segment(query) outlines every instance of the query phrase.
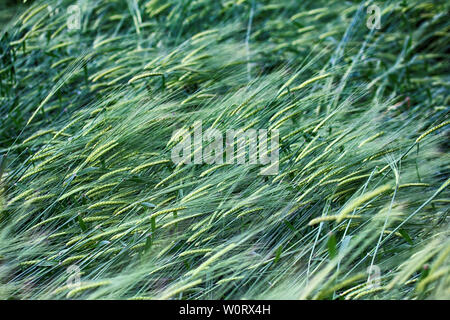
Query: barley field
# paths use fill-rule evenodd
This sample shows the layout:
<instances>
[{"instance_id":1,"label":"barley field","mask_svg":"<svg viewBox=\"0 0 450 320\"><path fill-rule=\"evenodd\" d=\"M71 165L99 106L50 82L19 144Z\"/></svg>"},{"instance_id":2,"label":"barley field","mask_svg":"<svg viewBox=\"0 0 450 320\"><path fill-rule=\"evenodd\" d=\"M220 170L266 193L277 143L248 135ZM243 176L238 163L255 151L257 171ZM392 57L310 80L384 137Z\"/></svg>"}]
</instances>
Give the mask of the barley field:
<instances>
[{"instance_id":1,"label":"barley field","mask_svg":"<svg viewBox=\"0 0 450 320\"><path fill-rule=\"evenodd\" d=\"M22 1L4 0L0 12L0 299L358 299L450 299L449 152L450 75L449 70L450 25L448 1L228 0L48 0ZM258 151L248 139L233 140L230 147L245 151L257 161L228 162L218 153L229 130L267 133L267 153L259 138ZM197 137L198 123L222 138ZM271 152L270 173L262 173L268 162L259 161ZM174 161L174 147L183 151L184 161Z\"/></svg>"}]
</instances>

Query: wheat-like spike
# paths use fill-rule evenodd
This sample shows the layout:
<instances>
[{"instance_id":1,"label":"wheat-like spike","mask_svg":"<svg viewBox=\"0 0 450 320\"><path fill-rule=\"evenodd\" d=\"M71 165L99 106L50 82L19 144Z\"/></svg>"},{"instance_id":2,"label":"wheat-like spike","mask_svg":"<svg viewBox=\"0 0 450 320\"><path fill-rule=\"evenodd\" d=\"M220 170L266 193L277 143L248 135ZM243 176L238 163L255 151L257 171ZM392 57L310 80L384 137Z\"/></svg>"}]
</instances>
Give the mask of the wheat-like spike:
<instances>
[{"instance_id":1,"label":"wheat-like spike","mask_svg":"<svg viewBox=\"0 0 450 320\"><path fill-rule=\"evenodd\" d=\"M26 11L20 18L21 21L22 19L22 25L24 25L31 19L40 12L47 8L49 4L45 4L38 7L31 11L32 12ZM26 16L24 15L27 14Z\"/></svg>"},{"instance_id":2,"label":"wheat-like spike","mask_svg":"<svg viewBox=\"0 0 450 320\"><path fill-rule=\"evenodd\" d=\"M212 167L208 169L201 173L199 177L202 178L209 174L210 173L217 170L218 169L226 166L229 164L223 163L225 164L220 164Z\"/></svg>"},{"instance_id":3,"label":"wheat-like spike","mask_svg":"<svg viewBox=\"0 0 450 320\"><path fill-rule=\"evenodd\" d=\"M408 184L403 184L398 187L399 189L403 188L414 187L430 187L430 184L426 183L406 183Z\"/></svg>"},{"instance_id":4,"label":"wheat-like spike","mask_svg":"<svg viewBox=\"0 0 450 320\"><path fill-rule=\"evenodd\" d=\"M61 262L61 266L62 265L72 264L73 262L81 260L87 257L89 255L85 254L80 255L74 256L67 258Z\"/></svg>"},{"instance_id":5,"label":"wheat-like spike","mask_svg":"<svg viewBox=\"0 0 450 320\"><path fill-rule=\"evenodd\" d=\"M351 178L352 177L361 173L365 171L363 170L358 170L354 171L347 175L341 178L335 180L338 182L342 182L346 180Z\"/></svg>"},{"instance_id":6,"label":"wheat-like spike","mask_svg":"<svg viewBox=\"0 0 450 320\"><path fill-rule=\"evenodd\" d=\"M277 95L280 95L284 90L285 89L290 86L293 82L293 81L302 73L298 72L292 76L282 87L278 90Z\"/></svg>"},{"instance_id":7,"label":"wheat-like spike","mask_svg":"<svg viewBox=\"0 0 450 320\"><path fill-rule=\"evenodd\" d=\"M294 112L284 117L278 121L274 124L269 127L269 131L272 130L277 129L284 123L301 112L300 110L295 112Z\"/></svg>"},{"instance_id":8,"label":"wheat-like spike","mask_svg":"<svg viewBox=\"0 0 450 320\"><path fill-rule=\"evenodd\" d=\"M125 167L123 168L117 169L107 173L99 177L98 181L103 181L112 176L117 175L115 174L127 171L131 169L131 167Z\"/></svg>"},{"instance_id":9,"label":"wheat-like spike","mask_svg":"<svg viewBox=\"0 0 450 320\"><path fill-rule=\"evenodd\" d=\"M242 113L238 117L239 120L244 120L249 118L256 114L258 114L260 111L265 109L265 106L261 106L257 107L249 108Z\"/></svg>"},{"instance_id":10,"label":"wheat-like spike","mask_svg":"<svg viewBox=\"0 0 450 320\"><path fill-rule=\"evenodd\" d=\"M313 300L320 300L332 293L341 289L342 288L346 287L355 282L363 279L368 276L364 273L359 273L345 280L338 283L330 288L319 291L315 297L314 296Z\"/></svg>"},{"instance_id":11,"label":"wheat-like spike","mask_svg":"<svg viewBox=\"0 0 450 320\"><path fill-rule=\"evenodd\" d=\"M70 122L65 126L57 132L55 134L52 139L53 140L54 140L58 137L63 134L63 132L67 130L69 128L75 124L80 121L80 118L76 118Z\"/></svg>"},{"instance_id":12,"label":"wheat-like spike","mask_svg":"<svg viewBox=\"0 0 450 320\"><path fill-rule=\"evenodd\" d=\"M394 235L398 237L402 237L401 233L399 232L394 232ZM385 230L384 233L385 234L392 234L393 232L389 230Z\"/></svg>"},{"instance_id":13,"label":"wheat-like spike","mask_svg":"<svg viewBox=\"0 0 450 320\"><path fill-rule=\"evenodd\" d=\"M300 85L290 89L289 91L292 92L294 92L302 89L308 85L315 82L330 76L332 74L328 73L325 73L327 74L320 75L307 80L300 84ZM282 97L288 93L288 91L284 91L278 96L281 97Z\"/></svg>"},{"instance_id":14,"label":"wheat-like spike","mask_svg":"<svg viewBox=\"0 0 450 320\"><path fill-rule=\"evenodd\" d=\"M361 180L362 179L367 178L371 175L369 174L363 174L365 175L361 175L353 177L352 177L345 179L338 179L339 183L338 182L338 186L343 186L341 185L347 184L352 182Z\"/></svg>"},{"instance_id":15,"label":"wheat-like spike","mask_svg":"<svg viewBox=\"0 0 450 320\"><path fill-rule=\"evenodd\" d=\"M340 294L341 297L346 296L351 293L361 289L365 289L367 286L368 285L367 282L364 282L364 283L357 285L348 289Z\"/></svg>"},{"instance_id":16,"label":"wheat-like spike","mask_svg":"<svg viewBox=\"0 0 450 320\"><path fill-rule=\"evenodd\" d=\"M116 140L113 140L99 147L95 150L86 158L85 163L86 164L90 162L94 161L107 152L118 145L118 141L117 143Z\"/></svg>"},{"instance_id":17,"label":"wheat-like spike","mask_svg":"<svg viewBox=\"0 0 450 320\"><path fill-rule=\"evenodd\" d=\"M146 243L144 242L137 244L131 247L130 246L130 250L135 251L139 250L145 247L146 245Z\"/></svg>"},{"instance_id":18,"label":"wheat-like spike","mask_svg":"<svg viewBox=\"0 0 450 320\"><path fill-rule=\"evenodd\" d=\"M405 282L405 285L409 285L415 283L419 280L419 278L416 278L409 280Z\"/></svg>"},{"instance_id":19,"label":"wheat-like spike","mask_svg":"<svg viewBox=\"0 0 450 320\"><path fill-rule=\"evenodd\" d=\"M350 292L344 295L343 293L341 296L345 296L345 300L349 300L353 298L355 296L362 292L364 292L371 289L370 288L368 284L369 283L364 283L362 284L354 287L349 290Z\"/></svg>"},{"instance_id":20,"label":"wheat-like spike","mask_svg":"<svg viewBox=\"0 0 450 320\"><path fill-rule=\"evenodd\" d=\"M188 62L191 57L192 57L199 52L207 47L207 44L203 44L205 45L200 46L197 48L193 50L189 53L181 60L181 64L184 64Z\"/></svg>"},{"instance_id":21,"label":"wheat-like spike","mask_svg":"<svg viewBox=\"0 0 450 320\"><path fill-rule=\"evenodd\" d=\"M297 171L297 169L291 169L291 170L283 172L284 173L279 174L276 176L275 177L272 181L272 183L274 183L278 182L278 181L283 179L284 177Z\"/></svg>"},{"instance_id":22,"label":"wheat-like spike","mask_svg":"<svg viewBox=\"0 0 450 320\"><path fill-rule=\"evenodd\" d=\"M56 288L53 292L52 290L52 295L57 295L65 291L70 290L74 288L79 287L75 284L69 284Z\"/></svg>"},{"instance_id":23,"label":"wheat-like spike","mask_svg":"<svg viewBox=\"0 0 450 320\"><path fill-rule=\"evenodd\" d=\"M219 280L219 281L215 284L220 285L230 282L234 281L238 281L244 279L244 276L237 276L235 277L231 277Z\"/></svg>"},{"instance_id":24,"label":"wheat-like spike","mask_svg":"<svg viewBox=\"0 0 450 320\"><path fill-rule=\"evenodd\" d=\"M78 192L82 191L91 187L90 185L81 185L81 186L74 189L66 193L58 198L57 201L61 201L65 199Z\"/></svg>"},{"instance_id":25,"label":"wheat-like spike","mask_svg":"<svg viewBox=\"0 0 450 320\"><path fill-rule=\"evenodd\" d=\"M247 205L248 204L242 203L223 213L222 218L224 218L230 214L231 214L237 211L243 207Z\"/></svg>"},{"instance_id":26,"label":"wheat-like spike","mask_svg":"<svg viewBox=\"0 0 450 320\"><path fill-rule=\"evenodd\" d=\"M154 297L146 296L137 296L135 297L128 298L125 300L152 300L156 299Z\"/></svg>"},{"instance_id":27,"label":"wheat-like spike","mask_svg":"<svg viewBox=\"0 0 450 320\"><path fill-rule=\"evenodd\" d=\"M131 209L139 204L139 202L135 202L121 208L120 208L113 213L113 216L117 216Z\"/></svg>"},{"instance_id":28,"label":"wheat-like spike","mask_svg":"<svg viewBox=\"0 0 450 320\"><path fill-rule=\"evenodd\" d=\"M89 206L88 209L92 209L104 206L113 206L127 204L129 203L126 201L102 201L97 203L96 203Z\"/></svg>"},{"instance_id":29,"label":"wheat-like spike","mask_svg":"<svg viewBox=\"0 0 450 320\"><path fill-rule=\"evenodd\" d=\"M164 294L158 299L162 300L166 300L173 296L185 291L202 283L202 280L200 279L195 281L194 281L187 284L171 290Z\"/></svg>"},{"instance_id":30,"label":"wheat-like spike","mask_svg":"<svg viewBox=\"0 0 450 320\"><path fill-rule=\"evenodd\" d=\"M86 193L86 196L90 197L91 196L96 192L101 191L105 192L108 191L104 189L110 189L118 184L116 183L118 182L111 182L113 183L109 183L97 186L98 187L93 188Z\"/></svg>"},{"instance_id":31,"label":"wheat-like spike","mask_svg":"<svg viewBox=\"0 0 450 320\"><path fill-rule=\"evenodd\" d=\"M34 162L45 159L46 158L49 156L53 156L54 154L54 148L45 148L45 150L43 149L41 150L33 156L30 160L30 161ZM44 152L45 151L47 152Z\"/></svg>"},{"instance_id":32,"label":"wheat-like spike","mask_svg":"<svg viewBox=\"0 0 450 320\"><path fill-rule=\"evenodd\" d=\"M53 69L57 67L62 64L66 63L70 61L72 61L76 59L76 57L66 57L68 58L64 58L52 64L50 68Z\"/></svg>"},{"instance_id":33,"label":"wheat-like spike","mask_svg":"<svg viewBox=\"0 0 450 320\"><path fill-rule=\"evenodd\" d=\"M346 219L353 219L362 218L362 216L360 215L347 215L343 217L341 217L338 215L332 215L328 216L325 216L316 218L311 220L308 224L310 226L317 224L322 222L335 221Z\"/></svg>"},{"instance_id":34,"label":"wheat-like spike","mask_svg":"<svg viewBox=\"0 0 450 320\"><path fill-rule=\"evenodd\" d=\"M318 36L320 37L317 37L321 40L322 40L330 36L332 36L336 34L339 34L340 32L340 30L332 30L327 32L326 32Z\"/></svg>"},{"instance_id":35,"label":"wheat-like spike","mask_svg":"<svg viewBox=\"0 0 450 320\"><path fill-rule=\"evenodd\" d=\"M51 47L46 51L49 52L66 47L67 47L75 43L74 41L68 41L60 43L59 43Z\"/></svg>"},{"instance_id":36,"label":"wheat-like spike","mask_svg":"<svg viewBox=\"0 0 450 320\"><path fill-rule=\"evenodd\" d=\"M251 122L241 130L245 131L244 132L251 128L256 126L258 124L259 120L260 119L257 119Z\"/></svg>"},{"instance_id":37,"label":"wheat-like spike","mask_svg":"<svg viewBox=\"0 0 450 320\"><path fill-rule=\"evenodd\" d=\"M194 249L192 250L187 250L183 252L178 255L179 257L183 257L189 255L201 254L205 254L210 252L214 249Z\"/></svg>"},{"instance_id":38,"label":"wheat-like spike","mask_svg":"<svg viewBox=\"0 0 450 320\"><path fill-rule=\"evenodd\" d=\"M212 185L213 184L208 184L192 192L184 197L180 202L181 203L183 203L193 199L198 198L198 196L201 192L211 187ZM194 196L196 196L197 194L197 197Z\"/></svg>"},{"instance_id":39,"label":"wheat-like spike","mask_svg":"<svg viewBox=\"0 0 450 320\"><path fill-rule=\"evenodd\" d=\"M440 266L446 262L447 258L450 254L450 246L446 246L445 248L439 255L435 260L432 265L429 273L430 275L437 271Z\"/></svg>"},{"instance_id":40,"label":"wheat-like spike","mask_svg":"<svg viewBox=\"0 0 450 320\"><path fill-rule=\"evenodd\" d=\"M289 19L292 21L296 20L299 18L310 15L315 15L320 13L327 12L328 10L328 8L318 8L316 9L315 9L307 11L303 11L296 14Z\"/></svg>"},{"instance_id":41,"label":"wheat-like spike","mask_svg":"<svg viewBox=\"0 0 450 320\"><path fill-rule=\"evenodd\" d=\"M12 205L14 203L34 193L36 191L32 189L28 189L10 200L8 202L6 205L6 207L8 207Z\"/></svg>"},{"instance_id":42,"label":"wheat-like spike","mask_svg":"<svg viewBox=\"0 0 450 320\"><path fill-rule=\"evenodd\" d=\"M207 231L211 228L211 226L207 226L202 229L198 231L191 236L185 241L188 243L189 243L195 240L196 239L202 234Z\"/></svg>"},{"instance_id":43,"label":"wheat-like spike","mask_svg":"<svg viewBox=\"0 0 450 320\"><path fill-rule=\"evenodd\" d=\"M169 180L173 178L175 176L187 170L190 167L186 167L180 170L177 170L162 180L157 184L155 185L154 189L156 189L160 186L165 183Z\"/></svg>"},{"instance_id":44,"label":"wheat-like spike","mask_svg":"<svg viewBox=\"0 0 450 320\"><path fill-rule=\"evenodd\" d=\"M334 167L330 166L328 166L320 170L318 170L314 173L308 177L306 177L306 183L310 183L312 181L317 177L323 175L325 173L329 172ZM320 182L319 183L320 185Z\"/></svg>"},{"instance_id":45,"label":"wheat-like spike","mask_svg":"<svg viewBox=\"0 0 450 320\"><path fill-rule=\"evenodd\" d=\"M33 230L41 226L51 222L68 216L72 214L70 213L64 213L62 214L61 214L51 217L36 224L31 227L30 227L29 231Z\"/></svg>"},{"instance_id":46,"label":"wheat-like spike","mask_svg":"<svg viewBox=\"0 0 450 320\"><path fill-rule=\"evenodd\" d=\"M257 92L253 92L255 93L251 94L249 98L248 98L234 109L230 112L230 116L233 116L239 112L250 103L251 100L254 99L257 94Z\"/></svg>"},{"instance_id":47,"label":"wheat-like spike","mask_svg":"<svg viewBox=\"0 0 450 320\"><path fill-rule=\"evenodd\" d=\"M165 199L156 205L156 208L160 208L165 206L168 203L172 201L178 197L176 196L172 196L170 197L169 197Z\"/></svg>"},{"instance_id":48,"label":"wheat-like spike","mask_svg":"<svg viewBox=\"0 0 450 320\"><path fill-rule=\"evenodd\" d=\"M86 222L94 222L106 220L111 218L110 217L109 215L98 215L100 216L87 217L82 219Z\"/></svg>"},{"instance_id":49,"label":"wheat-like spike","mask_svg":"<svg viewBox=\"0 0 450 320\"><path fill-rule=\"evenodd\" d=\"M99 137L104 137L112 128L111 126L107 126L105 129L101 130L96 134L86 143L85 148L87 149L92 145L96 145L100 142L97 141ZM81 135L85 136L91 131L95 129L100 125L103 123L97 123L87 128L86 131Z\"/></svg>"},{"instance_id":50,"label":"wheat-like spike","mask_svg":"<svg viewBox=\"0 0 450 320\"><path fill-rule=\"evenodd\" d=\"M336 201L338 199L342 196L348 194L354 194L355 191L357 187L355 186L353 186L349 188L335 193L328 196L327 199L331 199L332 202Z\"/></svg>"},{"instance_id":51,"label":"wheat-like spike","mask_svg":"<svg viewBox=\"0 0 450 320\"><path fill-rule=\"evenodd\" d=\"M319 181L319 185L323 186L331 183L339 182L340 180L341 179L336 179L326 180L329 179L331 177L341 174L345 169L341 167L342 168L334 168L335 170L331 172L325 176ZM333 170L333 166L332 168L331 166L331 170Z\"/></svg>"},{"instance_id":52,"label":"wheat-like spike","mask_svg":"<svg viewBox=\"0 0 450 320\"><path fill-rule=\"evenodd\" d=\"M175 212L187 209L187 207L176 207L178 208L174 208L162 210L156 212L150 215L151 216L146 219L154 218L161 215L168 213Z\"/></svg>"},{"instance_id":53,"label":"wheat-like spike","mask_svg":"<svg viewBox=\"0 0 450 320\"><path fill-rule=\"evenodd\" d=\"M120 193L115 194L114 196L109 199L111 200L115 200L119 199L124 198L131 195L136 193L136 190L130 190L128 191L124 191Z\"/></svg>"},{"instance_id":54,"label":"wheat-like spike","mask_svg":"<svg viewBox=\"0 0 450 320\"><path fill-rule=\"evenodd\" d=\"M112 241L113 241L121 238L127 235L129 235L134 234L138 232L138 230L127 230L116 234L109 239Z\"/></svg>"},{"instance_id":55,"label":"wheat-like spike","mask_svg":"<svg viewBox=\"0 0 450 320\"><path fill-rule=\"evenodd\" d=\"M245 215L255 212L260 211L264 209L263 207L258 207L260 208L256 208L248 210L247 210L241 213L236 217L239 218Z\"/></svg>"},{"instance_id":56,"label":"wheat-like spike","mask_svg":"<svg viewBox=\"0 0 450 320\"><path fill-rule=\"evenodd\" d=\"M194 40L202 38L208 35L210 35L218 32L220 30L216 29L212 29L204 31L198 33L191 37L191 40Z\"/></svg>"},{"instance_id":57,"label":"wheat-like spike","mask_svg":"<svg viewBox=\"0 0 450 320\"><path fill-rule=\"evenodd\" d=\"M158 15L168 8L172 6L172 3L171 2L165 3L155 9L146 11L148 12L150 17L152 18ZM175 10L171 11L172 12Z\"/></svg>"},{"instance_id":58,"label":"wheat-like spike","mask_svg":"<svg viewBox=\"0 0 450 320\"><path fill-rule=\"evenodd\" d=\"M389 154L394 152L398 150L398 148L391 148L377 153L371 156L364 159L363 162L370 161L383 156L387 154ZM387 165L388 167L390 166L388 165Z\"/></svg>"},{"instance_id":59,"label":"wheat-like spike","mask_svg":"<svg viewBox=\"0 0 450 320\"><path fill-rule=\"evenodd\" d=\"M117 37L113 37L105 39L96 43L94 43L93 48L96 49L104 45L124 38L123 36L115 36Z\"/></svg>"},{"instance_id":60,"label":"wheat-like spike","mask_svg":"<svg viewBox=\"0 0 450 320\"><path fill-rule=\"evenodd\" d=\"M60 157L64 155L60 154L56 154L56 155L41 162L37 165L34 168L34 169L28 172L22 176L19 180L19 182L21 182L34 175L44 171L45 169L45 165L49 164L50 163Z\"/></svg>"},{"instance_id":61,"label":"wheat-like spike","mask_svg":"<svg viewBox=\"0 0 450 320\"><path fill-rule=\"evenodd\" d=\"M124 68L124 66L117 66L112 68L111 68L100 72L89 77L89 80L93 81L91 82L96 82L100 79L116 71L120 70Z\"/></svg>"},{"instance_id":62,"label":"wheat-like spike","mask_svg":"<svg viewBox=\"0 0 450 320\"><path fill-rule=\"evenodd\" d=\"M45 130L39 131L35 134L31 136L23 141L23 144L25 144L42 136L50 133L54 133L55 131L51 129L47 130Z\"/></svg>"},{"instance_id":63,"label":"wheat-like spike","mask_svg":"<svg viewBox=\"0 0 450 320\"><path fill-rule=\"evenodd\" d=\"M126 225L122 225L109 230L105 231L93 236L85 240L88 241L96 241L100 239L110 235L115 234L127 228L127 226Z\"/></svg>"},{"instance_id":64,"label":"wheat-like spike","mask_svg":"<svg viewBox=\"0 0 450 320\"><path fill-rule=\"evenodd\" d=\"M163 229L173 225L179 222L189 219L197 217L206 214L202 212L203 213L199 213L187 216L180 217L169 222L161 226L161 229Z\"/></svg>"},{"instance_id":65,"label":"wheat-like spike","mask_svg":"<svg viewBox=\"0 0 450 320\"><path fill-rule=\"evenodd\" d=\"M103 251L101 251L92 256L92 259L95 259L102 256L106 256L110 254L116 254L122 250L124 249L121 247L114 247Z\"/></svg>"},{"instance_id":66,"label":"wheat-like spike","mask_svg":"<svg viewBox=\"0 0 450 320\"><path fill-rule=\"evenodd\" d=\"M318 131L324 124L336 114L339 109L336 109L336 110L330 113L315 126L312 131L314 133Z\"/></svg>"},{"instance_id":67,"label":"wheat-like spike","mask_svg":"<svg viewBox=\"0 0 450 320\"><path fill-rule=\"evenodd\" d=\"M196 276L203 271L208 268L209 264L210 265L222 256L230 251L236 247L238 245L235 243L231 243L216 253L198 267L195 269L188 272L188 274L194 277Z\"/></svg>"},{"instance_id":68,"label":"wheat-like spike","mask_svg":"<svg viewBox=\"0 0 450 320\"><path fill-rule=\"evenodd\" d=\"M84 237L85 239L85 235L78 235L80 236L76 236L72 238L64 245L69 246L70 246L75 243L83 239Z\"/></svg>"},{"instance_id":69,"label":"wheat-like spike","mask_svg":"<svg viewBox=\"0 0 450 320\"><path fill-rule=\"evenodd\" d=\"M52 239L62 236L68 235L70 233L66 231L62 231L62 232L55 233L50 235L49 237L48 235L48 239Z\"/></svg>"},{"instance_id":70,"label":"wheat-like spike","mask_svg":"<svg viewBox=\"0 0 450 320\"><path fill-rule=\"evenodd\" d=\"M272 122L273 121L280 116L291 109L297 106L297 104L293 104L279 111L272 116L269 120L269 122Z\"/></svg>"},{"instance_id":71,"label":"wheat-like spike","mask_svg":"<svg viewBox=\"0 0 450 320\"><path fill-rule=\"evenodd\" d=\"M312 139L295 160L296 163L318 148L325 144L325 142L323 142L317 145L312 148L310 148L313 143L318 139L319 135L318 135Z\"/></svg>"},{"instance_id":72,"label":"wheat-like spike","mask_svg":"<svg viewBox=\"0 0 450 320\"><path fill-rule=\"evenodd\" d=\"M344 132L330 143L327 146L324 151L326 151L330 150L333 146L335 144L340 141L340 140L348 135L348 132Z\"/></svg>"},{"instance_id":73,"label":"wheat-like spike","mask_svg":"<svg viewBox=\"0 0 450 320\"><path fill-rule=\"evenodd\" d=\"M366 144L376 139L384 134L384 131L382 131L368 138L361 142L358 146L358 148L360 148Z\"/></svg>"},{"instance_id":74,"label":"wheat-like spike","mask_svg":"<svg viewBox=\"0 0 450 320\"><path fill-rule=\"evenodd\" d=\"M443 268L434 272L435 273L430 273L427 277L423 279L417 284L416 289L417 292L420 293L424 291L429 283L435 281L441 277L446 276L448 277L448 275L450 272L450 267L448 266L447 266Z\"/></svg>"},{"instance_id":75,"label":"wheat-like spike","mask_svg":"<svg viewBox=\"0 0 450 320\"><path fill-rule=\"evenodd\" d=\"M158 72L148 72L135 76L128 81L128 84L130 84L142 79L148 78L149 77L162 76L165 74Z\"/></svg>"},{"instance_id":76,"label":"wheat-like spike","mask_svg":"<svg viewBox=\"0 0 450 320\"><path fill-rule=\"evenodd\" d=\"M195 243L194 245L196 246L200 246L206 243L209 243L211 239L214 239L217 235L218 237L219 232L218 231L213 233L209 236L205 237L200 241Z\"/></svg>"},{"instance_id":77,"label":"wheat-like spike","mask_svg":"<svg viewBox=\"0 0 450 320\"><path fill-rule=\"evenodd\" d=\"M26 200L24 203L25 206L28 206L36 202L37 202L53 198L57 195L53 194L46 194L48 195L44 195L36 197L31 198Z\"/></svg>"},{"instance_id":78,"label":"wheat-like spike","mask_svg":"<svg viewBox=\"0 0 450 320\"><path fill-rule=\"evenodd\" d=\"M381 286L380 287L374 288L360 292L357 293L354 297L354 299L358 299L366 295L382 291L386 290L386 288ZM347 295L346 300L348 300L349 295L348 297Z\"/></svg>"}]
</instances>

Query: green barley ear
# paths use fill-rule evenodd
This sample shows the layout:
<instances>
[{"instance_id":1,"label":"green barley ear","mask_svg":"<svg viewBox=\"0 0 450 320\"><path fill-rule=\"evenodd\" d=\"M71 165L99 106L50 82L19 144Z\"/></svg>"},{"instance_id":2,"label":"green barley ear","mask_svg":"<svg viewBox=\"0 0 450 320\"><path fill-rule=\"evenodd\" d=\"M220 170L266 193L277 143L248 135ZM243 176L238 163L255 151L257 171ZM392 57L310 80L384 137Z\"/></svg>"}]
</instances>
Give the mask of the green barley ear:
<instances>
[{"instance_id":1,"label":"green barley ear","mask_svg":"<svg viewBox=\"0 0 450 320\"><path fill-rule=\"evenodd\" d=\"M149 77L162 76L163 78L164 74L163 73L148 72L135 76L128 81L128 84L130 84L139 80L144 79Z\"/></svg>"},{"instance_id":2,"label":"green barley ear","mask_svg":"<svg viewBox=\"0 0 450 320\"><path fill-rule=\"evenodd\" d=\"M7 156L5 153L4 155L0 155L0 183L2 182L2 178L4 171L6 167L6 164Z\"/></svg>"},{"instance_id":3,"label":"green barley ear","mask_svg":"<svg viewBox=\"0 0 450 320\"><path fill-rule=\"evenodd\" d=\"M0 2L0 83L0 299L232 299L444 299L449 296L448 167L448 69L445 59L448 49L448 1L411 1L380 3L381 29L369 29L367 8L355 1L321 0L210 1L108 0L80 1L81 29L69 29L67 12L58 0L37 0L7 7ZM268 132L267 147L257 142L257 165L248 165L252 141L229 142L236 156L244 150L246 163L204 163L212 144L205 135L207 128L217 129L226 138L227 130L279 130L279 160L263 153L272 147ZM183 145L183 156L196 155L194 163L172 163L171 154L178 145L174 133L186 127L193 143ZM260 168L277 165L278 175L260 175ZM71 265L79 268L79 281L72 285ZM367 269L380 271L376 285ZM203 130L200 134L192 125L201 121Z\"/></svg>"},{"instance_id":4,"label":"green barley ear","mask_svg":"<svg viewBox=\"0 0 450 320\"><path fill-rule=\"evenodd\" d=\"M418 143L422 140L427 136L437 130L449 124L450 124L450 120L448 121L446 121L428 130L417 138L415 142Z\"/></svg>"},{"instance_id":5,"label":"green barley ear","mask_svg":"<svg viewBox=\"0 0 450 320\"><path fill-rule=\"evenodd\" d=\"M360 206L374 198L388 191L392 190L392 186L391 184L388 184L381 186L370 192L364 194L358 197L351 201L340 211L338 215L337 222L341 222L347 215L355 210Z\"/></svg>"}]
</instances>

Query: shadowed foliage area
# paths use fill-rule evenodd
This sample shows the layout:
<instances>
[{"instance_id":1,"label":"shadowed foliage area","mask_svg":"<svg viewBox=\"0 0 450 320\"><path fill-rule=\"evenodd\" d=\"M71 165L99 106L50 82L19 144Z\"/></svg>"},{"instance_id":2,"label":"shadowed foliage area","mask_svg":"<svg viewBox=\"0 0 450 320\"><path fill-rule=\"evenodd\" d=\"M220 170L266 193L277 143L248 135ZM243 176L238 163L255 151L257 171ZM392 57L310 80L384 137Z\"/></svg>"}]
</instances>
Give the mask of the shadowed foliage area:
<instances>
[{"instance_id":1,"label":"shadowed foliage area","mask_svg":"<svg viewBox=\"0 0 450 320\"><path fill-rule=\"evenodd\" d=\"M39 0L1 10L0 57L0 299L450 299L449 182L449 1L380 1L380 29L367 27L369 1L143 0ZM277 175L260 175L261 164L176 164L172 161L173 133L181 127L193 134L195 121L202 121L203 128L279 131L279 169ZM69 6L78 5L80 18L71 10ZM80 28L69 27L76 20Z\"/></svg>"}]
</instances>

